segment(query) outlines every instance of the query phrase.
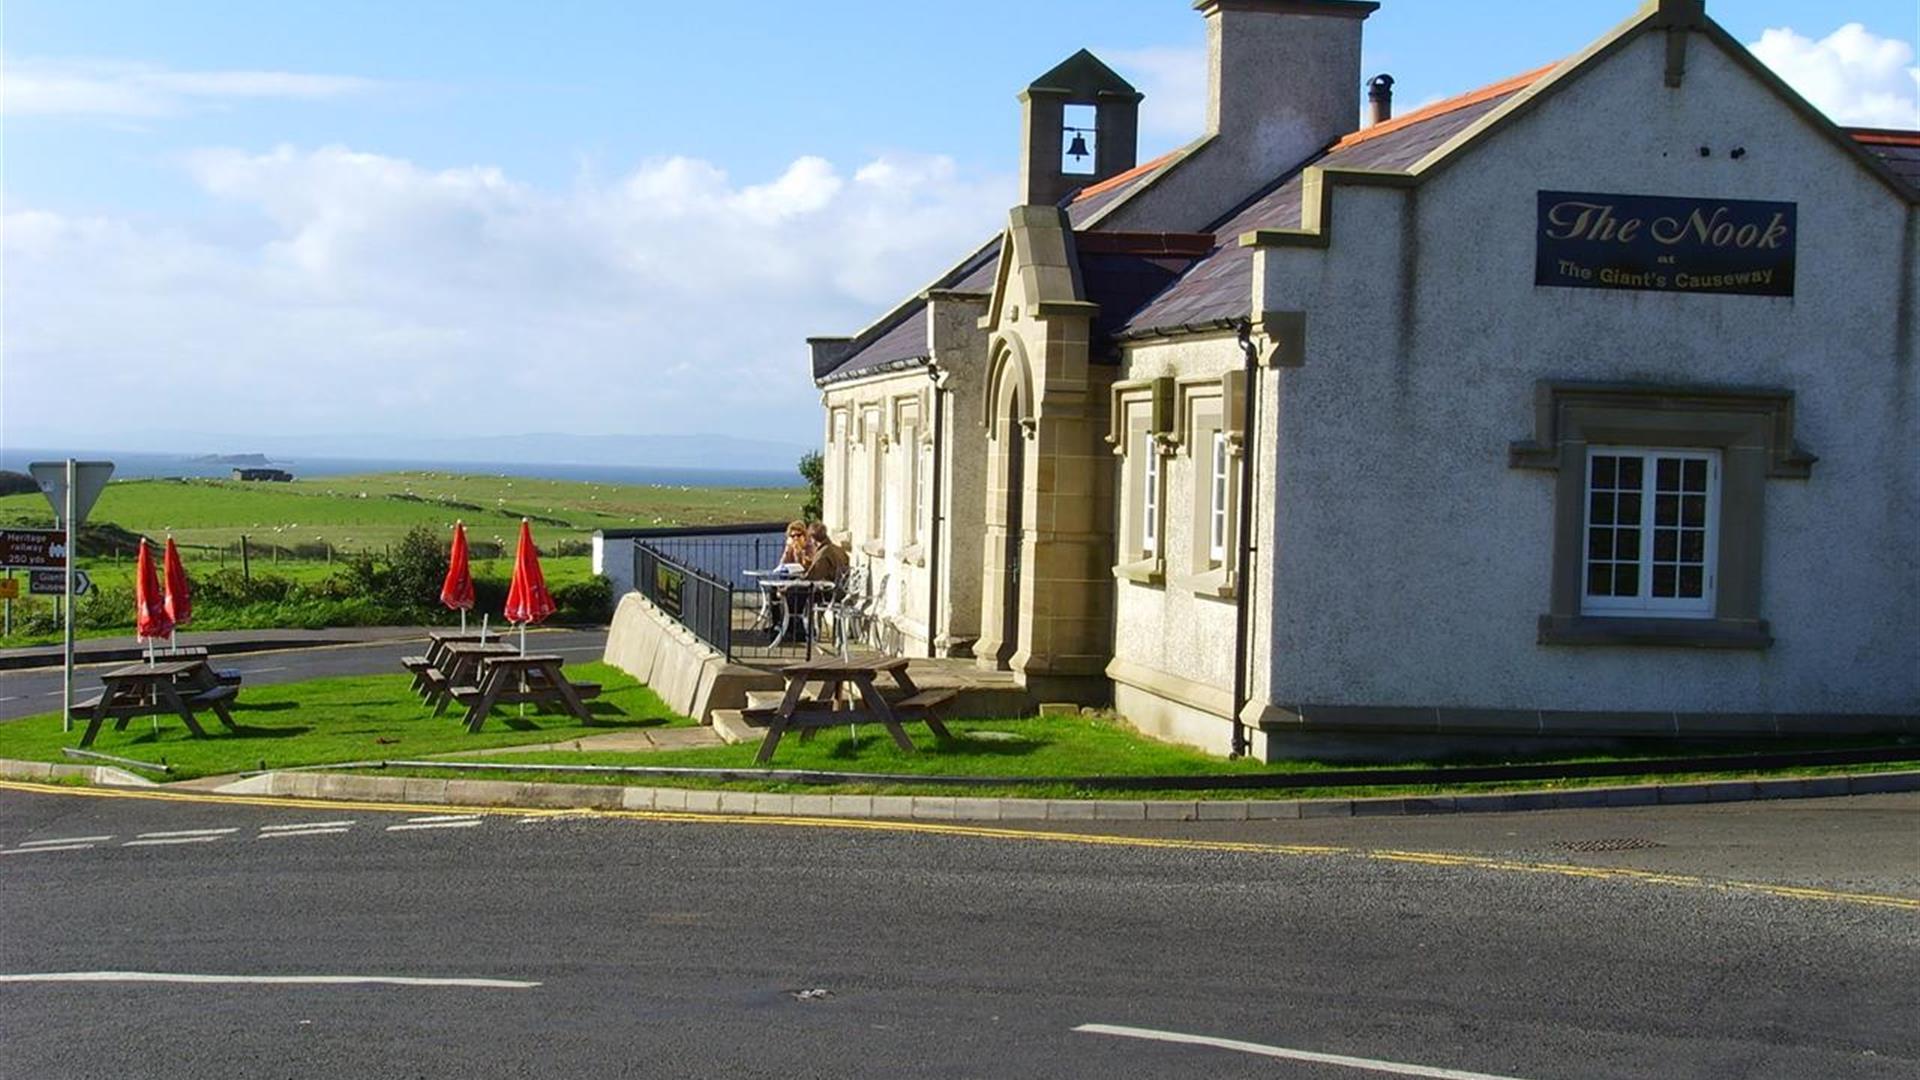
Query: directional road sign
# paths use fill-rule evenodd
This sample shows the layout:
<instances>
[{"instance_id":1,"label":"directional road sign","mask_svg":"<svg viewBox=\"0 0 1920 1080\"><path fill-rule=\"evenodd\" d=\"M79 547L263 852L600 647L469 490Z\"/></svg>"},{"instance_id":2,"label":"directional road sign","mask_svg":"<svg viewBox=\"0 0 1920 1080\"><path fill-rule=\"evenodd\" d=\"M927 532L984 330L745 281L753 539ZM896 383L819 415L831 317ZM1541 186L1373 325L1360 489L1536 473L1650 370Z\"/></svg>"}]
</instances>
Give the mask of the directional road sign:
<instances>
[{"instance_id":1,"label":"directional road sign","mask_svg":"<svg viewBox=\"0 0 1920 1080\"><path fill-rule=\"evenodd\" d=\"M72 463L74 477L72 507L75 527L83 523L113 471L114 463L104 461L79 461ZM64 525L67 506L68 461L29 463L29 470L53 508L56 519Z\"/></svg>"},{"instance_id":2,"label":"directional road sign","mask_svg":"<svg viewBox=\"0 0 1920 1080\"><path fill-rule=\"evenodd\" d=\"M17 599L20 594L20 583L18 579L7 577L0 579L0 599L10 600Z\"/></svg>"},{"instance_id":3,"label":"directional road sign","mask_svg":"<svg viewBox=\"0 0 1920 1080\"><path fill-rule=\"evenodd\" d=\"M35 570L30 573L29 592L35 595L63 595L65 586L65 570ZM74 587L74 596L85 595L91 590L91 578L85 571L77 568L73 571Z\"/></svg>"},{"instance_id":4,"label":"directional road sign","mask_svg":"<svg viewBox=\"0 0 1920 1080\"><path fill-rule=\"evenodd\" d=\"M64 531L53 530L0 529L0 566L21 569L62 569L66 564L66 543Z\"/></svg>"}]
</instances>

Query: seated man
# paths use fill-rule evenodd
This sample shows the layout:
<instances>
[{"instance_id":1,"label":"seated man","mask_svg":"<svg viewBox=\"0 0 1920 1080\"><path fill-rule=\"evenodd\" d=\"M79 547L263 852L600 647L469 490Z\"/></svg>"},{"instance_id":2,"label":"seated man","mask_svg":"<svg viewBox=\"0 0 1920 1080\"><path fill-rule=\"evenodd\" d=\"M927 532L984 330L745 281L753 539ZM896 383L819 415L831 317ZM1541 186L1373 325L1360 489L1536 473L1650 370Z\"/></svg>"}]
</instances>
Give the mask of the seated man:
<instances>
[{"instance_id":1,"label":"seated man","mask_svg":"<svg viewBox=\"0 0 1920 1080\"><path fill-rule=\"evenodd\" d=\"M846 573L850 565L850 561L846 553L832 542L824 523L817 522L811 525L811 536L814 548L812 559L808 562L804 576L806 580L831 583L839 581Z\"/></svg>"}]
</instances>

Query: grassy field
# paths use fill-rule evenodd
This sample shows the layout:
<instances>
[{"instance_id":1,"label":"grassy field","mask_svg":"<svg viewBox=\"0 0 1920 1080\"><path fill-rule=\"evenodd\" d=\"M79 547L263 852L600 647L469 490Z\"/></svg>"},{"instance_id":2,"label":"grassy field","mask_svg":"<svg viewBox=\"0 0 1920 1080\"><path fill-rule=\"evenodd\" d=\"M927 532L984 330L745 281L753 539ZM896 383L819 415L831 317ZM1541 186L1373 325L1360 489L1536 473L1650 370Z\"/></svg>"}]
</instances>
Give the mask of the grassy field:
<instances>
[{"instance_id":1,"label":"grassy field","mask_svg":"<svg viewBox=\"0 0 1920 1080\"><path fill-rule=\"evenodd\" d=\"M447 530L456 518L466 521L472 541L498 541L510 549L521 517L532 517L535 539L544 548L566 541L585 542L596 529L787 520L796 516L805 496L802 487L767 489L603 484L433 472L404 472L271 483L248 483L214 479L121 481L110 483L88 519L158 538L170 531L180 545L218 547L236 544L243 533L256 545L332 544L337 551L380 551L417 525ZM48 506L38 493L0 497L0 524L45 528L53 524Z\"/></svg>"},{"instance_id":2,"label":"grassy field","mask_svg":"<svg viewBox=\"0 0 1920 1080\"><path fill-rule=\"evenodd\" d=\"M565 715L529 712L522 719L511 706L498 709L479 734L468 734L453 714L437 718L409 689L410 677L404 674L336 678L243 689L233 710L238 731L226 732L208 712L198 715L210 736L204 740L191 737L178 717L135 718L123 733L107 725L91 747L93 751L173 767L167 779L184 779L256 769L387 758L554 741L633 728L690 725L692 720L674 713L652 691L617 669L597 662L566 666L571 678L602 683L603 695L589 704L594 723L588 727ZM64 733L57 712L0 724L0 757L22 760L68 761L61 748L77 746L83 727Z\"/></svg>"},{"instance_id":3,"label":"grassy field","mask_svg":"<svg viewBox=\"0 0 1920 1080\"><path fill-rule=\"evenodd\" d=\"M160 539L170 532L179 544L190 579L198 582L241 565L237 543L246 535L254 577L277 577L315 591L358 553L382 559L407 531L423 526L445 537L456 518L467 523L476 579L506 581L511 575L511 554L521 517L530 517L549 586L557 590L586 581L592 575L585 549L595 529L789 520L805 500L805 489L703 488L672 485L627 485L434 472L404 472L266 484L210 479L111 482L89 516L89 524ZM196 626L203 630L266 626L301 627L407 620L405 612L388 616L336 596L324 601L307 598L260 605L196 604ZM79 560L98 586L96 598L81 600L80 635L97 636L130 632L133 559L126 551ZM56 640L47 599L30 597L15 604L15 631L0 644L27 645ZM43 496L32 492L0 498L0 525L45 528L53 523Z\"/></svg>"}]
</instances>

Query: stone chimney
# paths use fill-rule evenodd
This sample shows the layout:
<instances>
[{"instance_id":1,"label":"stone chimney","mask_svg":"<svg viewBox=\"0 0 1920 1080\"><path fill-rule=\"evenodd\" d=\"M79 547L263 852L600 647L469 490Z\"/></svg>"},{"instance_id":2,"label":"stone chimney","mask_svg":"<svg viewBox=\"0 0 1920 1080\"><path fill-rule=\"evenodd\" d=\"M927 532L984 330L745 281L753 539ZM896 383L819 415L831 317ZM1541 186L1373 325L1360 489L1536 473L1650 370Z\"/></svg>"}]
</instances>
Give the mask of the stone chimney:
<instances>
[{"instance_id":1,"label":"stone chimney","mask_svg":"<svg viewBox=\"0 0 1920 1080\"><path fill-rule=\"evenodd\" d=\"M1390 74L1381 73L1367 82L1368 91L1367 96L1370 108L1369 125L1378 125L1392 118L1393 88L1395 80Z\"/></svg>"},{"instance_id":2,"label":"stone chimney","mask_svg":"<svg viewBox=\"0 0 1920 1080\"><path fill-rule=\"evenodd\" d=\"M1034 81L1019 97L1023 106L1022 205L1058 205L1069 193L1131 169L1136 164L1139 92L1090 52L1083 49ZM1069 130L1067 107L1088 105L1093 111L1091 130ZM1067 172L1064 159L1078 137L1087 150L1087 170Z\"/></svg>"},{"instance_id":3,"label":"stone chimney","mask_svg":"<svg viewBox=\"0 0 1920 1080\"><path fill-rule=\"evenodd\" d=\"M1206 17L1209 52L1208 132L1233 145L1236 156L1245 155L1257 176L1268 181L1357 128L1362 22L1380 5L1372 0L1196 0L1194 7Z\"/></svg>"}]
</instances>

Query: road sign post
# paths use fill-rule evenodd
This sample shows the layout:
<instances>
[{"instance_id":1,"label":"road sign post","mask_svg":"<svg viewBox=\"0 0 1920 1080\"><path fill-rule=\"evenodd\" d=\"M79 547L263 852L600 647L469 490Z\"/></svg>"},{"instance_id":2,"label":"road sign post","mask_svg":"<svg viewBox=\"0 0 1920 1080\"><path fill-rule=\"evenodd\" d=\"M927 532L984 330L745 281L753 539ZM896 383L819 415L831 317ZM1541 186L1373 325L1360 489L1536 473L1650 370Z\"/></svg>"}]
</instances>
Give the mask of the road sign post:
<instances>
[{"instance_id":1,"label":"road sign post","mask_svg":"<svg viewBox=\"0 0 1920 1080\"><path fill-rule=\"evenodd\" d=\"M77 528L103 489L114 468L112 462L81 462L69 457L63 462L30 462L29 470L48 499L65 530L64 602L62 723L64 731L71 731L74 657L74 596Z\"/></svg>"}]
</instances>

